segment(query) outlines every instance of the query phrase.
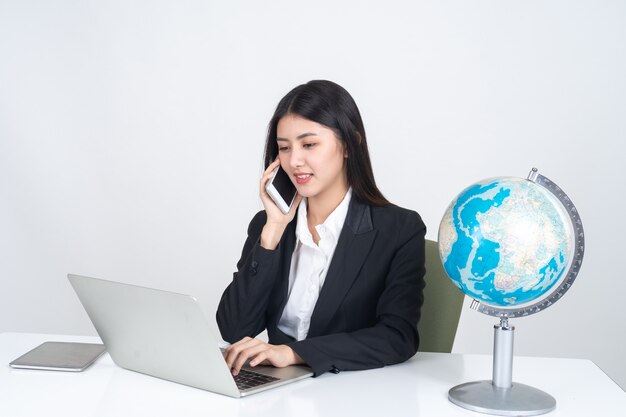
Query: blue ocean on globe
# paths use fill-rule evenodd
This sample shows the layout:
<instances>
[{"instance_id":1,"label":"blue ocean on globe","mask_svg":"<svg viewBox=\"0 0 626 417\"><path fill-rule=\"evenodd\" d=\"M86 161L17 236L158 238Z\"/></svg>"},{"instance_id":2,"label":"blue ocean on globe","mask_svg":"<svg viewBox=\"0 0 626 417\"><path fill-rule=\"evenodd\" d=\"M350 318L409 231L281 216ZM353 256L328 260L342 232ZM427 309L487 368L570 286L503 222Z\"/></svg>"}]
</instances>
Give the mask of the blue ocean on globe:
<instances>
[{"instance_id":1,"label":"blue ocean on globe","mask_svg":"<svg viewBox=\"0 0 626 417\"><path fill-rule=\"evenodd\" d=\"M476 183L462 191L446 210L439 229L439 249L442 262L447 273L455 285L468 295L482 302L499 307L513 307L538 299L550 291L568 269L573 250L573 228L570 218L561 202L545 188L529 180L512 177L500 177Z\"/></svg>"}]
</instances>

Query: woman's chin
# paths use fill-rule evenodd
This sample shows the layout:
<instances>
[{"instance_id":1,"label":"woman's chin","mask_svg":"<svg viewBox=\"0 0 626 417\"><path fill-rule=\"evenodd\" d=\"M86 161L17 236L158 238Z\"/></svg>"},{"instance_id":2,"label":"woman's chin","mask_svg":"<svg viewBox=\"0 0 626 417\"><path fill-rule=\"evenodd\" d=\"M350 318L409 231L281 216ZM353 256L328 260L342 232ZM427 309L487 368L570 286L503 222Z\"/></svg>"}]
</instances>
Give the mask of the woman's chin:
<instances>
[{"instance_id":1,"label":"woman's chin","mask_svg":"<svg viewBox=\"0 0 626 417\"><path fill-rule=\"evenodd\" d=\"M300 187L296 187L298 194L304 198L309 198L313 197L318 193L309 187L304 187L298 186Z\"/></svg>"}]
</instances>

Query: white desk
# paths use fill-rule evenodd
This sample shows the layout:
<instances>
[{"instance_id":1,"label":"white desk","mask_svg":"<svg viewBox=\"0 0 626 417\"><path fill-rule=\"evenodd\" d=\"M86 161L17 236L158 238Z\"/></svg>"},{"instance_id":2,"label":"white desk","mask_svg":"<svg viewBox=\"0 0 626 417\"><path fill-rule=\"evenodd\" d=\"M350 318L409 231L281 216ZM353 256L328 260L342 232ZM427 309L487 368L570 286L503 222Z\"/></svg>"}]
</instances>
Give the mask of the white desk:
<instances>
[{"instance_id":1,"label":"white desk","mask_svg":"<svg viewBox=\"0 0 626 417\"><path fill-rule=\"evenodd\" d=\"M374 370L322 375L241 399L234 399L132 372L116 367L107 353L83 373L70 373L11 369L7 363L46 340L65 341L98 342L97 338L89 337L2 333L0 341L0 417L38 416L116 416L204 416L226 417L231 416L299 416L377 416L486 416L459 408L447 400L448 389L460 383L491 378L491 356L429 353L419 353L407 363ZM557 399L557 409L546 416L569 416L601 417L626 415L626 393L589 360L515 357L513 369L513 379L546 391Z\"/></svg>"}]
</instances>

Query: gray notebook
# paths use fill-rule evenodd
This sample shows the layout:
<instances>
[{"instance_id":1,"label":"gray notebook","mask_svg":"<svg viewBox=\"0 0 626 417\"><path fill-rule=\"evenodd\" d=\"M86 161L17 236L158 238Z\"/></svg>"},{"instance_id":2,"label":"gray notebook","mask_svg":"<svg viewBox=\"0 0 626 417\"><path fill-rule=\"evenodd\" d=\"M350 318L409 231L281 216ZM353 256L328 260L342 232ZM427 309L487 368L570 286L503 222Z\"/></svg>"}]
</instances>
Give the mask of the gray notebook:
<instances>
[{"instance_id":1,"label":"gray notebook","mask_svg":"<svg viewBox=\"0 0 626 417\"><path fill-rule=\"evenodd\" d=\"M62 371L78 372L82 371L91 365L99 357L105 352L105 348L103 344L98 344L67 342L45 342L16 359L9 364L12 368L23 369L32 369Z\"/></svg>"},{"instance_id":2,"label":"gray notebook","mask_svg":"<svg viewBox=\"0 0 626 417\"><path fill-rule=\"evenodd\" d=\"M208 323L196 299L192 296L88 277L69 274L68 278L107 349L113 361L120 367L156 377L233 397L241 397L277 387L312 376L312 370L305 366L289 366L282 369L269 366L244 367L236 380L232 375L218 346L219 339L213 335Z\"/></svg>"}]
</instances>

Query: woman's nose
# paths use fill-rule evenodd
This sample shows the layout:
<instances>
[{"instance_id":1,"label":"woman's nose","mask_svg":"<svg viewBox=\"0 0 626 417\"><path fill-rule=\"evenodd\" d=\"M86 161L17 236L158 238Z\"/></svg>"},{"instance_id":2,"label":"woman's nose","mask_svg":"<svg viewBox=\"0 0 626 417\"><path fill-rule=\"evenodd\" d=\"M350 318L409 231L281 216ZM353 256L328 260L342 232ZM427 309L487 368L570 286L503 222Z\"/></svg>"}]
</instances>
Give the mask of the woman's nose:
<instances>
[{"instance_id":1,"label":"woman's nose","mask_svg":"<svg viewBox=\"0 0 626 417\"><path fill-rule=\"evenodd\" d=\"M297 168L303 166L303 155L302 153L299 149L295 148L291 151L290 155L290 159L289 163L292 168Z\"/></svg>"}]
</instances>

